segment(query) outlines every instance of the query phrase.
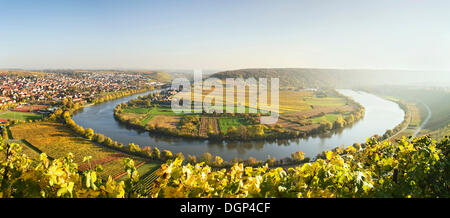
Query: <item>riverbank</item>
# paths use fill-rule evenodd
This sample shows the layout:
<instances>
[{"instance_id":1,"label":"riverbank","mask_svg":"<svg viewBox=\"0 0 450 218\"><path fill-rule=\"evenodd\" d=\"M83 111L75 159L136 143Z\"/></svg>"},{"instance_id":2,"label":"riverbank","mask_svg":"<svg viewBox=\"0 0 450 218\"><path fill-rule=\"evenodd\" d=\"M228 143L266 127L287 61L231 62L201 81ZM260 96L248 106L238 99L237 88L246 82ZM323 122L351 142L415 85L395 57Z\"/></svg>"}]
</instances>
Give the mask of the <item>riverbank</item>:
<instances>
[{"instance_id":1,"label":"riverbank","mask_svg":"<svg viewBox=\"0 0 450 218\"><path fill-rule=\"evenodd\" d=\"M333 90L316 92L306 91L284 91L280 93L281 98L279 108L286 113L281 113L276 124L266 125L258 123L262 114L258 113L222 113L218 114L200 113L174 113L168 103L157 99L170 99L168 92L155 95L151 94L138 99L133 99L128 102L119 104L114 109L114 116L118 121L131 128L167 136L192 139L204 139L212 141L262 141L284 139L306 138L311 136L323 134L350 126L361 119L364 115L364 107L348 97ZM295 106L299 110L294 110L292 102L297 102L303 106Z\"/></svg>"},{"instance_id":2,"label":"riverbank","mask_svg":"<svg viewBox=\"0 0 450 218\"><path fill-rule=\"evenodd\" d=\"M180 138L148 133L122 124L115 119L113 110L117 105L128 101L139 96L137 95L115 100L101 105L95 105L85 109L76 114L72 118L76 123L87 128L91 128L104 135L109 136L113 140L126 145L130 143L139 144L143 148L150 146L155 147L155 145L162 150L168 150L175 154L181 152L186 156L193 155L199 157L206 152L210 153L213 156L220 156L223 160L230 161L236 158L242 160L247 160L252 157L258 160L266 160L269 158L283 159L300 150L304 152L306 157L314 157L323 151L333 149L342 145L351 145L356 142L364 143L367 137L373 136L374 134L383 135L387 129L391 129L403 121L404 113L396 103L382 99L374 95L364 92L357 92L350 90L343 90L344 94L352 98L363 105L366 110L364 118L357 122L353 125L340 130L335 130L326 134L320 134L306 138L288 139L282 139L270 141L257 141L239 142L225 141L219 142L194 139Z\"/></svg>"}]
</instances>

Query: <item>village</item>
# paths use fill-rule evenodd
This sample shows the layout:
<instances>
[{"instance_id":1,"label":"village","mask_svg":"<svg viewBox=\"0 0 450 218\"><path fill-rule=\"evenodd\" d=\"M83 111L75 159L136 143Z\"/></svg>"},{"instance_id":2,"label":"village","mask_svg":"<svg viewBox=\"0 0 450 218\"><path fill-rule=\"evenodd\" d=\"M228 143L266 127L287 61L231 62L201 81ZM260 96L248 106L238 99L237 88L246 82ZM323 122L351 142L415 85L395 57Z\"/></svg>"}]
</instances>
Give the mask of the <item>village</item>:
<instances>
[{"instance_id":1,"label":"village","mask_svg":"<svg viewBox=\"0 0 450 218\"><path fill-rule=\"evenodd\" d=\"M10 120L32 118L50 113L58 107L54 107L65 98L71 98L73 103L85 104L91 101L97 96L109 93L125 90L139 89L149 85L153 86L162 84L156 81L150 79L141 74L134 74L110 72L100 72L54 73L40 73L35 75L28 73L24 75L12 72L0 72L0 123L6 123Z\"/></svg>"}]
</instances>

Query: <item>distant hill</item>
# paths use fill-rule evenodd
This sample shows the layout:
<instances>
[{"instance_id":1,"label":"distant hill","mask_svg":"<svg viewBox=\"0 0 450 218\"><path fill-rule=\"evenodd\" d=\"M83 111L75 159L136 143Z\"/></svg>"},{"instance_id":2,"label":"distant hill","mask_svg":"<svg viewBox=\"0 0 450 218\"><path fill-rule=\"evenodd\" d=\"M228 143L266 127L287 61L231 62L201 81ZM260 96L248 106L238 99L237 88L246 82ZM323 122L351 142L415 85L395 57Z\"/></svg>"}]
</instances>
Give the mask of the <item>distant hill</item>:
<instances>
[{"instance_id":1,"label":"distant hill","mask_svg":"<svg viewBox=\"0 0 450 218\"><path fill-rule=\"evenodd\" d=\"M372 85L393 85L398 84L405 85L427 81L442 81L442 75L448 75L448 72L409 71L389 70L355 70L333 69L319 69L297 68L268 68L266 69L243 69L216 73L210 76L222 79L229 78L247 78L251 77L258 78L262 77L271 78L280 78L280 87L292 87L297 88L301 87L306 88L329 87L343 88L358 87ZM444 80L450 81L448 77Z\"/></svg>"},{"instance_id":2,"label":"distant hill","mask_svg":"<svg viewBox=\"0 0 450 218\"><path fill-rule=\"evenodd\" d=\"M154 71L138 70L134 71L131 70L127 71L117 71L117 72L133 74L140 74L154 80L161 82L165 82L167 83L172 81L173 77L168 73L160 71Z\"/></svg>"},{"instance_id":3,"label":"distant hill","mask_svg":"<svg viewBox=\"0 0 450 218\"><path fill-rule=\"evenodd\" d=\"M153 72L149 73L144 73L144 75L152 79L162 82L168 82L172 81L172 76L170 74L163 72Z\"/></svg>"}]
</instances>

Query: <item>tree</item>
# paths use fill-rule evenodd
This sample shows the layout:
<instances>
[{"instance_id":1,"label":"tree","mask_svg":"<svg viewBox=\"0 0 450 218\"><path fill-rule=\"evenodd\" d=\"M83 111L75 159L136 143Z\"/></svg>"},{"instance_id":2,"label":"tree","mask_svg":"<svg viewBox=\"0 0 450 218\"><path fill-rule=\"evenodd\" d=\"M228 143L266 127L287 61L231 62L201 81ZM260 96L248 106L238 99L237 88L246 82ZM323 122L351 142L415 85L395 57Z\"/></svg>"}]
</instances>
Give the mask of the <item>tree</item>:
<instances>
[{"instance_id":1,"label":"tree","mask_svg":"<svg viewBox=\"0 0 450 218\"><path fill-rule=\"evenodd\" d=\"M156 147L154 147L152 151L152 158L156 159L160 159L160 150Z\"/></svg>"},{"instance_id":2,"label":"tree","mask_svg":"<svg viewBox=\"0 0 450 218\"><path fill-rule=\"evenodd\" d=\"M202 162L205 162L206 164L210 164L212 160L212 155L208 152L204 153L203 153L200 158L201 163Z\"/></svg>"},{"instance_id":3,"label":"tree","mask_svg":"<svg viewBox=\"0 0 450 218\"><path fill-rule=\"evenodd\" d=\"M266 164L270 165L269 166L274 164L276 162L276 158L274 156L273 158L269 155L266 160L265 163Z\"/></svg>"},{"instance_id":4,"label":"tree","mask_svg":"<svg viewBox=\"0 0 450 218\"><path fill-rule=\"evenodd\" d=\"M178 152L180 153L175 154L175 158L181 159L182 160L186 159L185 158L182 152Z\"/></svg>"},{"instance_id":5,"label":"tree","mask_svg":"<svg viewBox=\"0 0 450 218\"><path fill-rule=\"evenodd\" d=\"M196 164L197 162L197 157L194 155L188 155L187 162L191 164Z\"/></svg>"},{"instance_id":6,"label":"tree","mask_svg":"<svg viewBox=\"0 0 450 218\"><path fill-rule=\"evenodd\" d=\"M291 154L291 156L293 161L299 163L305 159L304 155L306 154L302 151L298 151Z\"/></svg>"},{"instance_id":7,"label":"tree","mask_svg":"<svg viewBox=\"0 0 450 218\"><path fill-rule=\"evenodd\" d=\"M107 137L106 137L105 141L102 143L106 146L113 146L113 140L111 138Z\"/></svg>"},{"instance_id":8,"label":"tree","mask_svg":"<svg viewBox=\"0 0 450 218\"><path fill-rule=\"evenodd\" d=\"M7 129L6 128L8 127L3 127L2 130L2 136L4 140L5 140L9 139Z\"/></svg>"},{"instance_id":9,"label":"tree","mask_svg":"<svg viewBox=\"0 0 450 218\"><path fill-rule=\"evenodd\" d=\"M104 142L105 139L104 135L98 133L94 133L93 138L94 141L100 144Z\"/></svg>"},{"instance_id":10,"label":"tree","mask_svg":"<svg viewBox=\"0 0 450 218\"><path fill-rule=\"evenodd\" d=\"M161 154L161 159L162 161L166 161L172 158L173 158L172 152L168 150L163 150Z\"/></svg>"},{"instance_id":11,"label":"tree","mask_svg":"<svg viewBox=\"0 0 450 218\"><path fill-rule=\"evenodd\" d=\"M213 165L217 166L221 166L223 162L223 159L219 156L215 156L213 163Z\"/></svg>"},{"instance_id":12,"label":"tree","mask_svg":"<svg viewBox=\"0 0 450 218\"><path fill-rule=\"evenodd\" d=\"M227 131L227 136L231 138L236 138L238 136L238 132L236 127L234 126L230 126Z\"/></svg>"},{"instance_id":13,"label":"tree","mask_svg":"<svg viewBox=\"0 0 450 218\"><path fill-rule=\"evenodd\" d=\"M94 137L94 133L93 129L89 128L87 128L86 130L85 128L85 132L84 135L87 139L92 140L93 135Z\"/></svg>"},{"instance_id":14,"label":"tree","mask_svg":"<svg viewBox=\"0 0 450 218\"><path fill-rule=\"evenodd\" d=\"M132 143L131 142L128 146L130 151L133 152L140 152L141 150L139 146L139 145Z\"/></svg>"},{"instance_id":15,"label":"tree","mask_svg":"<svg viewBox=\"0 0 450 218\"><path fill-rule=\"evenodd\" d=\"M345 125L345 121L342 116L343 115L338 115L337 120L336 120L334 125L332 126L337 129L338 128L343 128Z\"/></svg>"},{"instance_id":16,"label":"tree","mask_svg":"<svg viewBox=\"0 0 450 218\"><path fill-rule=\"evenodd\" d=\"M256 159L257 158L252 157L249 157L247 161L247 163L251 166L253 166L259 163L258 162Z\"/></svg>"}]
</instances>

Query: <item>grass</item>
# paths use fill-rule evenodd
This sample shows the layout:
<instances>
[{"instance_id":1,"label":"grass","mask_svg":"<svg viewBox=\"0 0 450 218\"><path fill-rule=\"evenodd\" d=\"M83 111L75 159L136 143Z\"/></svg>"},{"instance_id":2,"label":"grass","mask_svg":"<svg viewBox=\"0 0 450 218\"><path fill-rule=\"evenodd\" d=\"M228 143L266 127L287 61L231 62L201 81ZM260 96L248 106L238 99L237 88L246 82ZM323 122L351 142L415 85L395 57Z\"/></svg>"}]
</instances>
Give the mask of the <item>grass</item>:
<instances>
[{"instance_id":1,"label":"grass","mask_svg":"<svg viewBox=\"0 0 450 218\"><path fill-rule=\"evenodd\" d=\"M236 117L221 117L217 118L220 131L223 133L226 133L228 129L229 128L233 126L237 127L240 125L247 125L247 124L243 119Z\"/></svg>"},{"instance_id":2,"label":"grass","mask_svg":"<svg viewBox=\"0 0 450 218\"><path fill-rule=\"evenodd\" d=\"M149 108L125 108L123 111L126 113L130 113L145 114L149 113L151 109Z\"/></svg>"},{"instance_id":3,"label":"grass","mask_svg":"<svg viewBox=\"0 0 450 218\"><path fill-rule=\"evenodd\" d=\"M339 115L337 114L325 114L327 115L312 118L310 119L314 124L319 123L320 123L323 118L324 116L325 118L325 119L331 122L335 122L338 118Z\"/></svg>"},{"instance_id":4,"label":"grass","mask_svg":"<svg viewBox=\"0 0 450 218\"><path fill-rule=\"evenodd\" d=\"M141 121L141 124L145 126L146 124L156 116L160 115L171 116L182 116L192 114L194 113L175 113L170 107L166 106L160 106L158 107L153 107L149 110L148 115L144 117Z\"/></svg>"},{"instance_id":5,"label":"grass","mask_svg":"<svg viewBox=\"0 0 450 218\"><path fill-rule=\"evenodd\" d=\"M346 104L346 99L338 97L325 97L321 98L315 97L307 97L306 99L305 97L305 102L310 105L315 106L315 105L320 106L342 106Z\"/></svg>"},{"instance_id":6,"label":"grass","mask_svg":"<svg viewBox=\"0 0 450 218\"><path fill-rule=\"evenodd\" d=\"M279 112L282 113L297 112L311 109L310 105L309 105L302 99L310 97L314 94L313 93L309 91L280 91L279 96Z\"/></svg>"},{"instance_id":7,"label":"grass","mask_svg":"<svg viewBox=\"0 0 450 218\"><path fill-rule=\"evenodd\" d=\"M7 112L0 113L0 118L16 120L21 120L26 121L33 120L39 120L43 118L43 115L27 112L23 112L5 111Z\"/></svg>"}]
</instances>

